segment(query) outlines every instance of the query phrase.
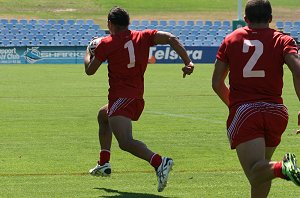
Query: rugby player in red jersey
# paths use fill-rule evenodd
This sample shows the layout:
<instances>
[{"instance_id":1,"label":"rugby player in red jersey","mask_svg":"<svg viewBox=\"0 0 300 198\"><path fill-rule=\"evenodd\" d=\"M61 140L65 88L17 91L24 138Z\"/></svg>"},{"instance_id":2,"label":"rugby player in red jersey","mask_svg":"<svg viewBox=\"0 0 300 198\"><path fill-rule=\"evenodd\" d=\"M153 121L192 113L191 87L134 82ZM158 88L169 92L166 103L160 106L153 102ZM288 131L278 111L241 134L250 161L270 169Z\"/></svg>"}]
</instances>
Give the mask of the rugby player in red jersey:
<instances>
[{"instance_id":1,"label":"rugby player in red jersey","mask_svg":"<svg viewBox=\"0 0 300 198\"><path fill-rule=\"evenodd\" d=\"M167 184L168 176L173 164L173 160L168 157L162 157L158 154L152 151L142 142L133 138L132 131L132 121L137 121L142 113L144 106L143 94L144 92L144 73L147 67L150 47L159 44L168 44L178 53L185 65L182 69L184 77L193 73L194 66L185 49L176 37L170 33L154 30L147 30L139 31L129 30L128 27L130 22L129 15L125 10L119 7L113 7L108 14L108 28L111 34L101 39L94 52L94 56L87 50L84 60L86 75L93 75L104 61L108 62L109 91L108 100L108 104L101 108L98 115L100 151L100 159L97 165L89 171L92 176L108 176L111 174L110 157L110 152L113 133L116 138L121 149L149 162L155 168L158 180L158 191L161 192Z\"/></svg>"},{"instance_id":2,"label":"rugby player in red jersey","mask_svg":"<svg viewBox=\"0 0 300 198\"><path fill-rule=\"evenodd\" d=\"M245 19L247 26L236 30L227 36L225 38L218 51L212 81L212 86L214 90L221 99L229 108L229 115L227 121L227 133L231 148L236 150L240 163L251 185L251 197L256 198L267 197L271 187L271 180L277 177L293 181L296 185L300 186L300 170L296 164L296 158L294 154L287 153L282 161L271 161L272 156L281 139L282 134L285 130L288 122L288 114L287 109L283 104L282 94L283 82L283 65L286 63L293 75L294 86L299 100L300 98L300 61L296 44L293 38L268 27L272 19L272 9L269 0L248 0L245 9ZM229 86L226 85L225 79L229 73Z\"/></svg>"}]
</instances>

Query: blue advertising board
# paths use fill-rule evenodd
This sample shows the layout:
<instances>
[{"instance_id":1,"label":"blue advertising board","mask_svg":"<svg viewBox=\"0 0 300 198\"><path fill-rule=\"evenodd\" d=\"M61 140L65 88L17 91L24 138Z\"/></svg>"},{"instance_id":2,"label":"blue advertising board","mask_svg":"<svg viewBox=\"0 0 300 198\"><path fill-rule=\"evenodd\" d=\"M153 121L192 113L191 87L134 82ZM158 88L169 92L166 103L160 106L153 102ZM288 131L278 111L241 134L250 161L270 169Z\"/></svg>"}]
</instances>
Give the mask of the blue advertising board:
<instances>
[{"instance_id":1,"label":"blue advertising board","mask_svg":"<svg viewBox=\"0 0 300 198\"><path fill-rule=\"evenodd\" d=\"M0 64L83 64L83 58L85 54L86 50L85 46L72 46L67 47L63 46L41 46L37 47L4 47L0 48ZM149 57L149 63L182 63L181 59L175 51L169 46L155 46L150 48ZM195 63L214 63L218 47L209 47L187 46L186 49L191 59Z\"/></svg>"},{"instance_id":2,"label":"blue advertising board","mask_svg":"<svg viewBox=\"0 0 300 198\"><path fill-rule=\"evenodd\" d=\"M155 47L151 47L149 55L149 62L152 63L182 63L182 61L176 52L169 46L153 46ZM214 63L215 61L217 52L219 47L215 47L191 46L187 46L185 47L189 56L194 63Z\"/></svg>"},{"instance_id":3,"label":"blue advertising board","mask_svg":"<svg viewBox=\"0 0 300 198\"><path fill-rule=\"evenodd\" d=\"M75 47L45 47L42 46L38 47L10 47L0 48L0 64L32 64L36 63L41 64L75 64L79 63L82 64L84 55L85 55L86 47L81 46Z\"/></svg>"}]
</instances>

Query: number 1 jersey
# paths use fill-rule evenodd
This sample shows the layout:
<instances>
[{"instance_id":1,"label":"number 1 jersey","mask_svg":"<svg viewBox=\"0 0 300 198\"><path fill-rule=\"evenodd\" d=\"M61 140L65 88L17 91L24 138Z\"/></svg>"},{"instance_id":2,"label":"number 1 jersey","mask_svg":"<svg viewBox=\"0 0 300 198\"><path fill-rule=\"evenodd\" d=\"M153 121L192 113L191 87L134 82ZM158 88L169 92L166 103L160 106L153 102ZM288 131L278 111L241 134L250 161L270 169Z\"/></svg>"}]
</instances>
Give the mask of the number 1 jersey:
<instances>
[{"instance_id":1,"label":"number 1 jersey","mask_svg":"<svg viewBox=\"0 0 300 198\"><path fill-rule=\"evenodd\" d=\"M230 106L232 106L247 102L254 102L261 101L275 103L282 103L283 73L284 56L289 53L297 53L297 47L295 42L292 37L283 34L271 28L259 29L251 29L248 27L244 27L238 29L226 36L217 53L217 59L228 64L229 66L229 75L230 93L229 97L230 101Z\"/></svg>"},{"instance_id":2,"label":"number 1 jersey","mask_svg":"<svg viewBox=\"0 0 300 198\"><path fill-rule=\"evenodd\" d=\"M147 67L149 55L149 51L151 46L155 45L154 41L154 37L157 31L158 30L146 30L140 31L126 30L128 31L121 32L114 35L110 35L103 38L95 50L95 57L102 62L107 60L108 64L109 90L109 99L124 98L137 98L142 99L144 91L144 73Z\"/></svg>"}]
</instances>

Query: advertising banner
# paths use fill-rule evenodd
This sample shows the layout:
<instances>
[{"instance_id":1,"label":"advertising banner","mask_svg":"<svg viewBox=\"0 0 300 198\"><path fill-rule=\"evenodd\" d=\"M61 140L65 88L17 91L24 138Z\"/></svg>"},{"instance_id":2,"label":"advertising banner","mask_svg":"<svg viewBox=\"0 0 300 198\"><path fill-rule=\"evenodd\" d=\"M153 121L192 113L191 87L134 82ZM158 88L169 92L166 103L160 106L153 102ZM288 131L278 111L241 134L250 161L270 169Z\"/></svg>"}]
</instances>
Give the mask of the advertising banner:
<instances>
[{"instance_id":1,"label":"advertising banner","mask_svg":"<svg viewBox=\"0 0 300 198\"><path fill-rule=\"evenodd\" d=\"M4 47L0 48L0 64L83 64L83 58L85 54L86 50L86 46L74 46L70 47L54 46L41 46L37 47ZM169 46L155 46L150 48L149 57L149 63L182 63L177 53ZM214 63L218 47L207 47L187 46L186 49L190 57L194 63Z\"/></svg>"},{"instance_id":2,"label":"advertising banner","mask_svg":"<svg viewBox=\"0 0 300 198\"><path fill-rule=\"evenodd\" d=\"M46 47L40 46L42 47L12 47L0 48L0 64L35 64L33 63L40 64L75 64L79 63L82 64L84 55L85 55L86 47L81 46L75 47Z\"/></svg>"},{"instance_id":3,"label":"advertising banner","mask_svg":"<svg viewBox=\"0 0 300 198\"><path fill-rule=\"evenodd\" d=\"M178 55L171 47L167 46L156 46L150 48L149 58L149 62L152 63L182 63L182 61ZM209 47L191 46L187 46L185 47L189 56L194 63L214 63L215 61L217 52L219 47Z\"/></svg>"}]
</instances>

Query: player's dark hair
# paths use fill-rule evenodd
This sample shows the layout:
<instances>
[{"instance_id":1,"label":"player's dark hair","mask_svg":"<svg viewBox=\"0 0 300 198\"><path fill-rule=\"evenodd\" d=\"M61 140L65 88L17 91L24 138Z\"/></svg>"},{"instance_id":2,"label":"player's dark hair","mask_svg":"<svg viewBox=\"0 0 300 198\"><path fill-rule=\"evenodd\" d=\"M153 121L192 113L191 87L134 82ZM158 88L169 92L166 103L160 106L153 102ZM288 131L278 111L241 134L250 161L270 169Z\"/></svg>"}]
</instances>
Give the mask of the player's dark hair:
<instances>
[{"instance_id":1,"label":"player's dark hair","mask_svg":"<svg viewBox=\"0 0 300 198\"><path fill-rule=\"evenodd\" d=\"M112 24L121 26L125 26L125 27L129 25L130 21L130 19L129 15L127 11L119 7L113 7L110 11L108 15L108 20L111 21Z\"/></svg>"},{"instance_id":2,"label":"player's dark hair","mask_svg":"<svg viewBox=\"0 0 300 198\"><path fill-rule=\"evenodd\" d=\"M245 8L245 14L250 23L268 23L272 17L272 8L270 2L267 0L248 0L248 1Z\"/></svg>"}]
</instances>

